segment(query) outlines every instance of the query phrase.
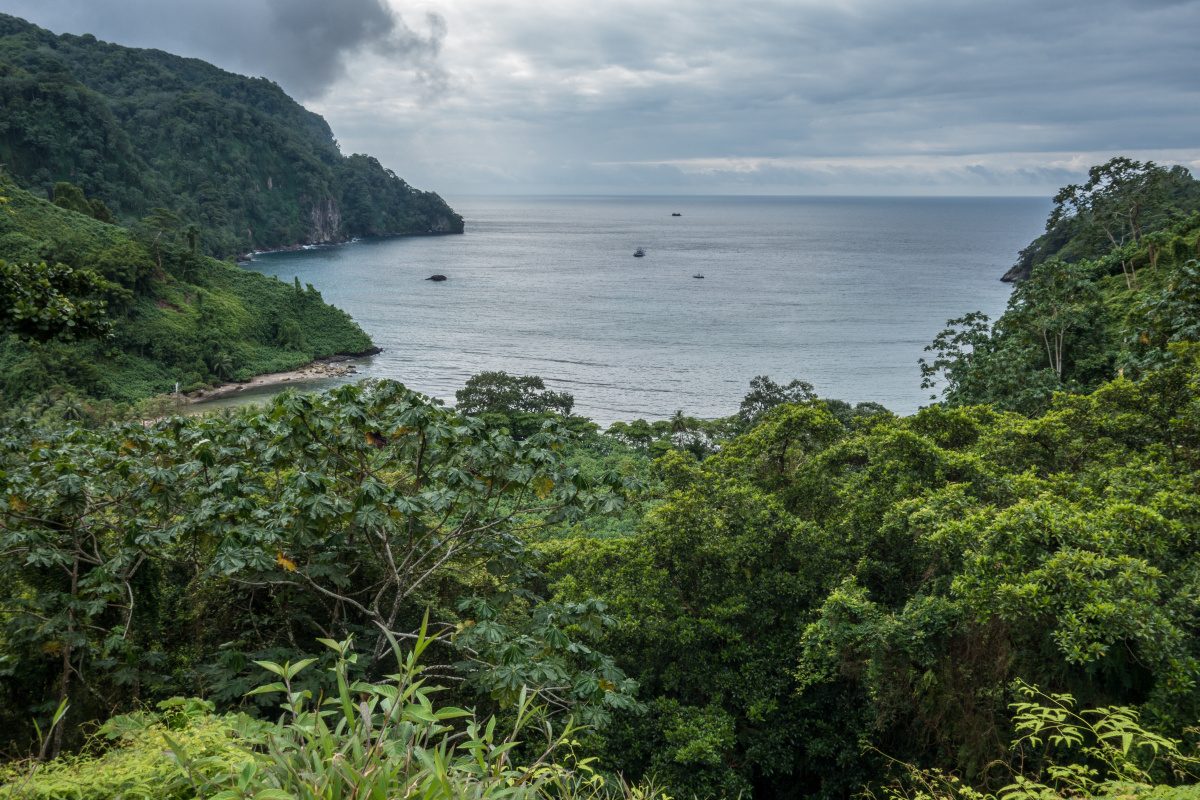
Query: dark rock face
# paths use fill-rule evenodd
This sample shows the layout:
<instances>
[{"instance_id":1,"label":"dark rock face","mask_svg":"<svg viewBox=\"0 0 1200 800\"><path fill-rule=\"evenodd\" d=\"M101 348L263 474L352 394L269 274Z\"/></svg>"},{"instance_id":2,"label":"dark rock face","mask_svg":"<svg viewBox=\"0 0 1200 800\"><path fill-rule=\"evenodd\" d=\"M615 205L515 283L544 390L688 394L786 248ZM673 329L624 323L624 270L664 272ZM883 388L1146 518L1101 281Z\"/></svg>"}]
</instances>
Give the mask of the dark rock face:
<instances>
[{"instance_id":1,"label":"dark rock face","mask_svg":"<svg viewBox=\"0 0 1200 800\"><path fill-rule=\"evenodd\" d=\"M435 274L425 279L429 281L440 282L447 280L447 276L440 274Z\"/></svg>"},{"instance_id":2,"label":"dark rock face","mask_svg":"<svg viewBox=\"0 0 1200 800\"><path fill-rule=\"evenodd\" d=\"M1023 280L1029 276L1029 269L1027 265L1019 262L1012 267L1002 276L1000 280L1007 283L1014 283Z\"/></svg>"}]
</instances>

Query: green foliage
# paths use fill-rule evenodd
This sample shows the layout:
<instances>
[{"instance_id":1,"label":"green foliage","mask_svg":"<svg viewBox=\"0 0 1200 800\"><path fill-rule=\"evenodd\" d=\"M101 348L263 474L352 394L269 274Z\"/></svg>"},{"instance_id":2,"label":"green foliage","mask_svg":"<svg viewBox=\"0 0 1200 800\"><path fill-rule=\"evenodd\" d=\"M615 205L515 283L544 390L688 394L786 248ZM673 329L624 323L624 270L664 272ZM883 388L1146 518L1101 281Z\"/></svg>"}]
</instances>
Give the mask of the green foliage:
<instances>
[{"instance_id":1,"label":"green foliage","mask_svg":"<svg viewBox=\"0 0 1200 800\"><path fill-rule=\"evenodd\" d=\"M679 793L707 796L744 791L757 770L795 777L798 762L816 757L795 746L801 720L791 699L795 685L785 654L795 645L796 613L811 603L816 586L810 570L801 568L811 545L811 530L790 516L763 492L715 479L676 489L650 513L644 531L631 539L599 543L590 539L543 544L562 597L579 597L600 591L618 623L605 638L606 649L618 655L617 663L636 674L653 709L651 717L609 734L605 751L620 769L651 772ZM720 718L725 733L714 729L706 741L690 741L695 729Z\"/></svg>"},{"instance_id":2,"label":"green foliage","mask_svg":"<svg viewBox=\"0 0 1200 800\"><path fill-rule=\"evenodd\" d=\"M355 633L368 648L364 668L377 671L393 636L404 637L424 607L434 607L436 630L457 630L444 665L462 662L457 675L505 706L522 686L545 687L547 701L599 723L613 710L630 710L633 685L608 657L586 645L609 623L601 606L591 603L545 604L533 593L522 533L619 506L623 488L587 479L556 454L570 445L574 434L552 423L522 442L391 383L342 387L325 396L283 394L268 409L225 418L168 419L148 427L139 422L96 430L11 427L0 440L0 543L4 622L0 691L7 691L9 713L70 700L69 733L101 709L210 682L218 694L243 676L258 653L319 635Z\"/></svg>"},{"instance_id":3,"label":"green foliage","mask_svg":"<svg viewBox=\"0 0 1200 800\"><path fill-rule=\"evenodd\" d=\"M52 191L51 200L56 206L87 215L90 215L91 207L82 189L68 182L60 181L55 184Z\"/></svg>"},{"instance_id":4,"label":"green foliage","mask_svg":"<svg viewBox=\"0 0 1200 800\"><path fill-rule=\"evenodd\" d=\"M1076 710L1075 697L1065 693L1048 693L1019 679L1014 682L1016 694L1023 699L1010 704L1014 737L1002 762L1010 780L994 793L982 791L964 782L955 774L892 760L900 775L866 795L898 800L1058 800L1065 797L1102 798L1191 798L1200 793L1199 756L1185 754L1182 741L1163 736L1142 726L1139 713L1134 708L1115 706Z\"/></svg>"},{"instance_id":5,"label":"green foliage","mask_svg":"<svg viewBox=\"0 0 1200 800\"><path fill-rule=\"evenodd\" d=\"M503 415L553 413L569 415L575 400L569 393L548 391L539 376L512 376L502 372L484 372L470 377L463 389L456 391L457 406L463 414L477 415L493 413Z\"/></svg>"},{"instance_id":6,"label":"green foliage","mask_svg":"<svg viewBox=\"0 0 1200 800\"><path fill-rule=\"evenodd\" d=\"M112 718L97 730L83 753L59 758L48 763L18 762L5 766L0 774L0 797L28 800L109 800L113 798L182 800L198 797L174 750L185 751L190 759L208 764L221 764L232 770L253 762L253 754L238 736L239 727L249 722L236 717L211 715L212 706L202 701L175 699L158 703L159 713L140 713Z\"/></svg>"},{"instance_id":7,"label":"green foliage","mask_svg":"<svg viewBox=\"0 0 1200 800\"><path fill-rule=\"evenodd\" d=\"M750 391L744 398L739 409L738 418L744 426L753 425L764 413L781 404L803 402L815 399L816 395L812 385L804 381L794 380L785 386L780 386L765 375L759 375L750 380Z\"/></svg>"},{"instance_id":8,"label":"green foliage","mask_svg":"<svg viewBox=\"0 0 1200 800\"><path fill-rule=\"evenodd\" d=\"M391 383L351 385L320 396L285 394L260 411L116 426L58 379L103 395L109 360L150 353L144 363L190 365L198 380L248 369L252 356L334 346L346 332L314 291L281 285L198 257L197 232L170 213L151 213L138 237L7 188L14 214L0 214L0 244L15 262L92 266L127 295L115 336L123 356L98 342L6 343L6 379L38 387L37 415L8 414L0 436L0 716L12 745L82 754L8 767L11 778L48 796L155 789L182 797L596 797L656 795L600 776L618 774L687 797L841 798L863 791L892 799L1196 798L1194 742L1200 704L1200 343L1195 342L1200 220L1169 212L1191 184L1185 175L1124 161L1106 165L1061 197L1053 231L1070 230L1070 244L1042 254L994 327L978 313L952 321L923 366L927 387L944 380L947 402L902 419L877 406L816 399L807 383L756 377L738 415L617 423L602 435L536 377L486 373L467 382L453 411ZM173 695L196 695L154 714L119 715L100 729L123 743L105 750L85 737L89 722ZM253 720L283 696L276 722ZM327 647L314 655L300 645L318 637Z\"/></svg>"},{"instance_id":9,"label":"green foliage","mask_svg":"<svg viewBox=\"0 0 1200 800\"><path fill-rule=\"evenodd\" d=\"M575 710L580 719L589 724L607 724L613 712L641 711L641 706L632 699L638 685L617 668L612 658L587 645L584 640L594 640L614 624L603 603L590 599L573 603L538 602L537 597L524 597L534 605L530 612L516 607L517 599L507 595L491 602L475 597L460 599L458 609L465 617L455 630L454 645L470 654L470 659L458 666L467 681L508 707L514 704L527 686L538 686L545 701L554 709Z\"/></svg>"},{"instance_id":10,"label":"green foliage","mask_svg":"<svg viewBox=\"0 0 1200 800\"><path fill-rule=\"evenodd\" d=\"M751 379L749 391L742 401L738 413L726 418L704 419L692 417L679 410L669 418L650 422L640 419L629 422L618 421L613 423L606 432L609 437L653 457L659 457L673 450L684 450L700 461L717 452L734 436L749 429L780 405L815 402L843 426L851 427L860 421L877 414L890 414L883 406L872 403L860 403L854 406L839 400L818 400L810 383L794 379L783 387L764 374Z\"/></svg>"},{"instance_id":11,"label":"green foliage","mask_svg":"<svg viewBox=\"0 0 1200 800\"><path fill-rule=\"evenodd\" d=\"M1075 710L1075 700L1070 694L1046 693L1019 680L1017 690L1026 700L1012 704L1015 738L1011 746L1015 758L1022 759L1028 751L1032 763L1042 762L1045 766L1038 773L1022 775L999 792L1000 800L1015 800L1056 795L1100 796L1150 790L1156 782L1200 781L1200 758L1186 755L1180 749L1182 742L1145 729L1140 723L1140 715L1135 709L1120 706Z\"/></svg>"},{"instance_id":12,"label":"green foliage","mask_svg":"<svg viewBox=\"0 0 1200 800\"><path fill-rule=\"evenodd\" d=\"M605 731L603 760L632 776L655 774L676 793L714 796L750 788L767 796L842 796L884 771L884 753L963 776L964 787L995 779L1008 736L1007 685L1019 675L1103 707L1136 705L1154 725L1176 737L1199 716L1199 565L1193 540L1200 518L1195 492L1200 377L1193 355L1180 349L1168 366L1138 381L1116 380L1087 395L1057 395L1037 419L980 407L933 407L905 420L876 412L842 422L822 400L779 405L701 462L673 449L657 461L656 500L635 535L614 539L569 538L540 545L561 599L599 595L617 623L599 642L640 685L651 714ZM673 761L683 740L696 741L704 764ZM674 734L699 718L706 733Z\"/></svg>"},{"instance_id":13,"label":"green foliage","mask_svg":"<svg viewBox=\"0 0 1200 800\"><path fill-rule=\"evenodd\" d=\"M1132 316L1142 321L1141 330L1131 331L1126 343L1129 354L1127 358L1133 370L1143 371L1163 366L1169 362L1171 346L1179 343L1200 341L1200 260L1188 259L1179 266L1158 290L1144 292Z\"/></svg>"},{"instance_id":14,"label":"green foliage","mask_svg":"<svg viewBox=\"0 0 1200 800\"><path fill-rule=\"evenodd\" d=\"M216 382L294 368L321 357L369 350L371 341L344 313L325 304L314 292L296 292L279 281L190 253L185 244L156 238L172 227L171 214L159 214L151 220L159 227L140 239L125 231L36 198L0 179L9 201L0 217L0 257L9 260L3 269L4 326L28 339L71 336L85 341L40 345L11 338L0 342L0 394L6 404L26 403L49 391L131 402L179 387L187 391ZM94 339L97 333L111 333L102 342Z\"/></svg>"},{"instance_id":15,"label":"green foliage","mask_svg":"<svg viewBox=\"0 0 1200 800\"><path fill-rule=\"evenodd\" d=\"M509 724L437 700L444 688L435 684L418 660L433 641L422 627L407 653L392 642L398 669L383 682L354 681L351 672L358 658L349 641L320 640L337 655L331 668L334 690L326 697L295 689L293 682L314 660L292 663L259 662L259 666L280 680L259 686L253 694L283 694L282 715L274 725L239 715L214 716L209 702L176 698L158 704L158 714L137 713L109 719L98 733L116 744L106 752L61 758L47 764L21 764L7 768L9 782L0 788L0 796L34 798L207 798L211 800L331 800L355 798L382 800L393 797L511 799L555 798L561 800L592 798L650 800L666 797L650 786L631 787L596 774L591 759L576 754L581 729L569 720L557 727L536 693L521 691Z\"/></svg>"},{"instance_id":16,"label":"green foliage","mask_svg":"<svg viewBox=\"0 0 1200 800\"><path fill-rule=\"evenodd\" d=\"M519 437L531 435L551 414L569 418L575 401L572 394L547 390L543 380L537 376L514 376L501 371L477 373L467 381L464 387L456 392L456 406L461 413L484 417L507 426Z\"/></svg>"},{"instance_id":17,"label":"green foliage","mask_svg":"<svg viewBox=\"0 0 1200 800\"><path fill-rule=\"evenodd\" d=\"M222 256L299 243L340 240L363 235L462 232L464 222L434 193L417 191L368 156L343 157L325 120L294 102L273 82L230 74L201 61L101 42L90 36L56 35L8 15L0 17L0 104L6 111L0 123L0 161L22 186L38 193L53 191L66 208L106 221L134 222L161 206L204 232L202 239L193 238L205 253Z\"/></svg>"},{"instance_id":18,"label":"green foliage","mask_svg":"<svg viewBox=\"0 0 1200 800\"><path fill-rule=\"evenodd\" d=\"M11 332L22 338L43 340L55 338L70 339L77 337L105 336L111 333L112 323L106 313L106 303L101 297L111 285L97 274L87 270L77 271L63 264L9 264L0 259L0 332Z\"/></svg>"}]
</instances>

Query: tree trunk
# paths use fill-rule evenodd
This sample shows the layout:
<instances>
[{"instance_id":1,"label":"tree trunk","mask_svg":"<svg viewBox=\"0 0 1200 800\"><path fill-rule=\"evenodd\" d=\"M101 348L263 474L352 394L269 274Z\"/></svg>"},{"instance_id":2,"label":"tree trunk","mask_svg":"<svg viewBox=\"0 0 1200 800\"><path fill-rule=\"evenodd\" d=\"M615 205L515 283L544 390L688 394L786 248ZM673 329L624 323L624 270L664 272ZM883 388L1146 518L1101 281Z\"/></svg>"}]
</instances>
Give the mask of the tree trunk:
<instances>
[{"instance_id":1,"label":"tree trunk","mask_svg":"<svg viewBox=\"0 0 1200 800\"><path fill-rule=\"evenodd\" d=\"M76 627L76 621L74 605L77 596L80 562L77 545L71 573L70 601L73 605L68 610L68 623L66 640L63 645L58 699L60 708L66 702L69 696L71 671L71 658L73 654L73 643ZM38 757L43 760L56 758L61 752L65 714L44 742Z\"/></svg>"}]
</instances>

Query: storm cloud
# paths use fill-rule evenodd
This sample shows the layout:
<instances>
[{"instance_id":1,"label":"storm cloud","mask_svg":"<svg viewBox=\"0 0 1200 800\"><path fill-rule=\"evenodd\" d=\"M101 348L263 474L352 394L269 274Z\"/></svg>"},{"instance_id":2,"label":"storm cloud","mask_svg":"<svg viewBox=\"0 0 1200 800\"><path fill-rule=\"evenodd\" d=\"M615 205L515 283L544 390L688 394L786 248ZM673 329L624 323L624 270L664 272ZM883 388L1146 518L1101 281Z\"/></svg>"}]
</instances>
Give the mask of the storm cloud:
<instances>
[{"instance_id":1,"label":"storm cloud","mask_svg":"<svg viewBox=\"0 0 1200 800\"><path fill-rule=\"evenodd\" d=\"M227 68L272 77L327 117L346 149L374 154L413 183L449 192L655 192L1045 194L1116 153L1200 168L1200 102L1195 35L1200 28L1200 0L1010 0L988 3L959 0L754 0L438 0L375 0L170 3L150 0L18 0L15 11L47 27L205 57Z\"/></svg>"},{"instance_id":2,"label":"storm cloud","mask_svg":"<svg viewBox=\"0 0 1200 800\"><path fill-rule=\"evenodd\" d=\"M116 43L160 49L208 60L233 71L270 77L299 99L311 99L321 96L336 82L348 76L348 61L367 51L412 71L435 90L445 85L445 75L437 60L446 31L445 20L433 11L420 15L423 30L416 30L384 0L136 0L12 0L3 4L3 10L42 24L57 32L90 33Z\"/></svg>"}]
</instances>

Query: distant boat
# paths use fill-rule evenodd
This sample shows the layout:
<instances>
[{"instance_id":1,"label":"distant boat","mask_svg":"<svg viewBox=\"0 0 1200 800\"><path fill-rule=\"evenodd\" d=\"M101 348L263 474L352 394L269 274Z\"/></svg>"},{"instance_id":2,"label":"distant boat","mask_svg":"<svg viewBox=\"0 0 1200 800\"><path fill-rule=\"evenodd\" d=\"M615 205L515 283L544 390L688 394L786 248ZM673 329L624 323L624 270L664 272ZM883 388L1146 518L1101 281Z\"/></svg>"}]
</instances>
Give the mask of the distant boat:
<instances>
[{"instance_id":1,"label":"distant boat","mask_svg":"<svg viewBox=\"0 0 1200 800\"><path fill-rule=\"evenodd\" d=\"M633 254L634 257L640 258L645 256L645 249L638 247Z\"/></svg>"},{"instance_id":2,"label":"distant boat","mask_svg":"<svg viewBox=\"0 0 1200 800\"><path fill-rule=\"evenodd\" d=\"M692 277L698 279L703 279L705 276L703 274L697 273L692 276Z\"/></svg>"},{"instance_id":3,"label":"distant boat","mask_svg":"<svg viewBox=\"0 0 1200 800\"><path fill-rule=\"evenodd\" d=\"M672 212L671 216L676 217L680 217L683 215L679 212Z\"/></svg>"}]
</instances>

